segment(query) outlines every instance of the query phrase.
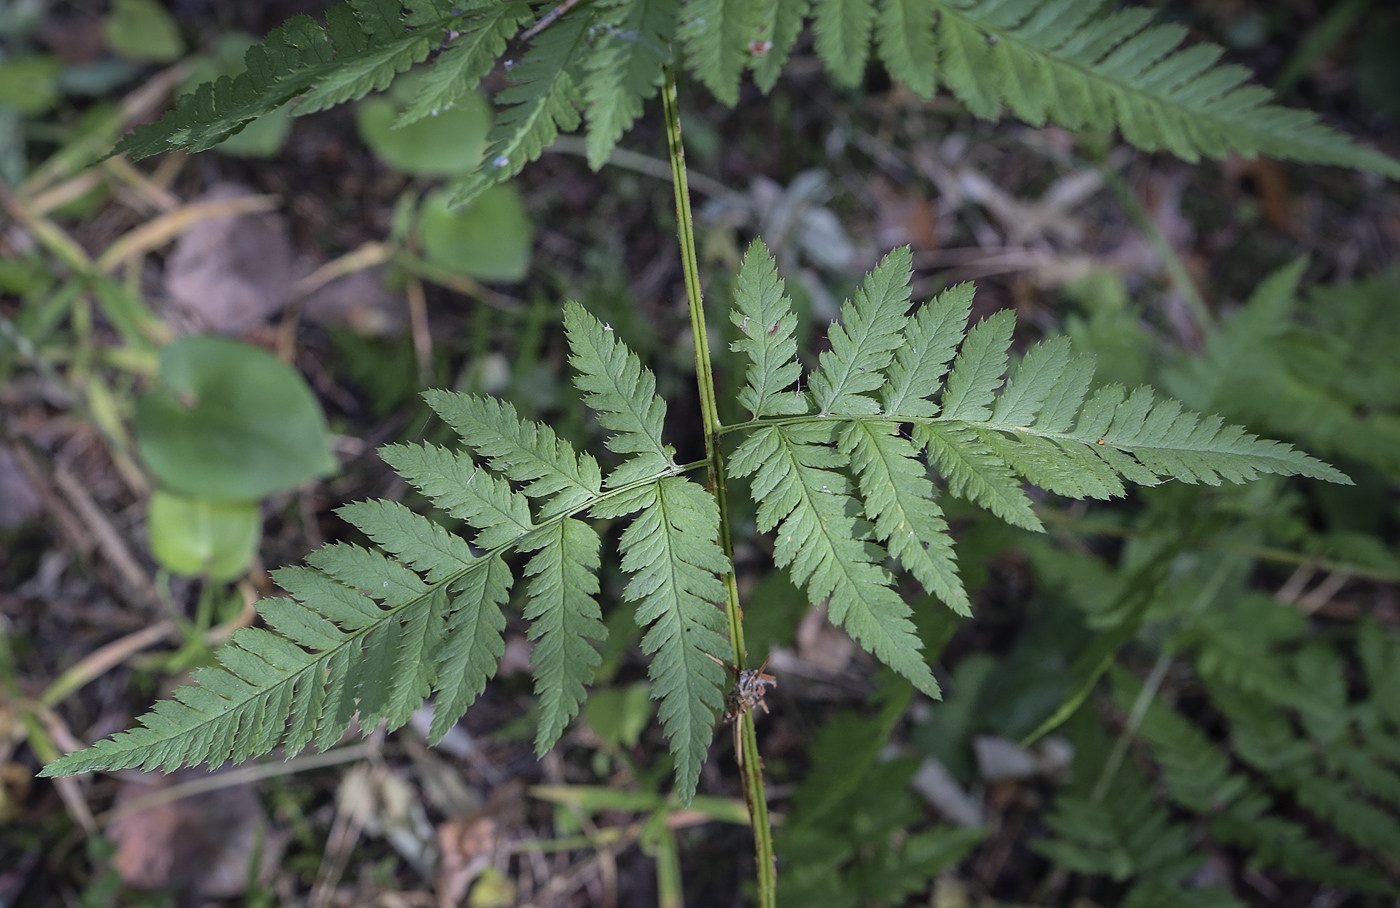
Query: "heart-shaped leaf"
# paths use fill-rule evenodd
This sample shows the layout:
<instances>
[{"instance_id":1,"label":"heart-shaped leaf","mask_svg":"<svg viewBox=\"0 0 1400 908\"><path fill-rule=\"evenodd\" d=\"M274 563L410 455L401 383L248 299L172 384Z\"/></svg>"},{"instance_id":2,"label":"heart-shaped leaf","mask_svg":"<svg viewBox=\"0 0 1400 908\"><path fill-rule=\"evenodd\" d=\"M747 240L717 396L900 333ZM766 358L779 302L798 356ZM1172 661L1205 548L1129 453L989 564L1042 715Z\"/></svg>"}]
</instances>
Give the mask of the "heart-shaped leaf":
<instances>
[{"instance_id":1,"label":"heart-shaped leaf","mask_svg":"<svg viewBox=\"0 0 1400 908\"><path fill-rule=\"evenodd\" d=\"M140 449L149 469L168 487L185 494L217 500L253 501L334 470L324 416L309 387L298 373L266 351L245 343L214 336L188 336L175 341L160 356L160 383L137 402L134 428Z\"/></svg>"}]
</instances>

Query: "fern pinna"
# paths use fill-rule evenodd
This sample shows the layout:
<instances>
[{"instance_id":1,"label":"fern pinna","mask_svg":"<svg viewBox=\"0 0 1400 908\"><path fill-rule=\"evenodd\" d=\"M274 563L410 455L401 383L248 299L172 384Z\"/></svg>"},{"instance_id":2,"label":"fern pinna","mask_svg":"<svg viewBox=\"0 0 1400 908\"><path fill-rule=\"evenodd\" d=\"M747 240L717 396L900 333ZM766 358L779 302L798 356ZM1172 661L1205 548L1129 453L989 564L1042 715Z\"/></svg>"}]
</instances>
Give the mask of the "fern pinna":
<instances>
[{"instance_id":1,"label":"fern pinna","mask_svg":"<svg viewBox=\"0 0 1400 908\"><path fill-rule=\"evenodd\" d=\"M354 0L328 9L324 26L306 16L294 17L246 53L247 72L199 87L156 124L138 126L116 149L137 158L172 149L205 150L237 132L257 117L292 101L298 114L315 112L387 87L397 75L432 57L422 89L398 119L401 126L458 103L504 58L506 85L494 98L500 112L479 171L460 180L453 197L463 204L492 183L514 176L557 137L586 123L588 161L599 169L661 85L676 44L685 65L720 101L734 106L746 70L764 92L772 88L810 16L817 54L839 84L857 85L872 54L918 97L929 98L945 86L975 115L994 119L1003 109L1036 126L1051 122L1073 129L1118 130L1135 147L1171 152L1188 160L1240 153L1359 168L1400 179L1400 163L1325 126L1311 113L1279 107L1263 87L1244 84L1249 73L1241 67L1217 65L1223 50L1205 42L1183 47L1188 32L1180 25L1154 25L1150 8L1111 10L1100 0L601 0L577 4L541 29L555 4L517 0Z\"/></svg>"},{"instance_id":2,"label":"fern pinna","mask_svg":"<svg viewBox=\"0 0 1400 908\"><path fill-rule=\"evenodd\" d=\"M283 746L285 754L336 743L358 713L361 725L402 726L427 697L435 695L434 740L455 723L495 672L514 575L507 555L521 555L539 708L538 751L550 748L580 709L605 630L599 603L600 536L590 521L632 518L619 540L626 599L634 601L682 800L693 796L729 676L715 657L727 652L721 580L731 568L720 544L721 523L714 493L683 475L707 463L680 464L662 439L665 409L652 376L605 324L570 302L564 320L578 385L619 461L605 477L599 464L498 400L437 391L427 399L470 450L404 443L382 449L384 459L439 507L476 532L469 542L395 502L351 503L339 512L383 550L332 543L275 577L291 597L265 600L260 608L269 629L240 629L211 666L140 720L143 726L48 765L45 774L236 761ZM749 477L760 531L776 531L774 559L864 647L932 697L939 691L890 568L896 563L959 614L970 614L930 466L952 494L968 498L1020 527L1041 528L1022 480L1063 496L1104 498L1123 493L1123 481L1239 482L1261 473L1299 474L1343 483L1347 477L1305 454L1154 398L1148 389L1092 388L1093 363L1057 338L1030 349L1006 381L1012 315L1000 312L967 331L973 288L960 284L910 315L910 251L894 251L872 272L829 331L829 347L804 382L794 337L795 319L768 250L756 242L742 262L732 317L750 366L739 400L754 419L722 430L747 433L728 461L732 477Z\"/></svg>"}]
</instances>

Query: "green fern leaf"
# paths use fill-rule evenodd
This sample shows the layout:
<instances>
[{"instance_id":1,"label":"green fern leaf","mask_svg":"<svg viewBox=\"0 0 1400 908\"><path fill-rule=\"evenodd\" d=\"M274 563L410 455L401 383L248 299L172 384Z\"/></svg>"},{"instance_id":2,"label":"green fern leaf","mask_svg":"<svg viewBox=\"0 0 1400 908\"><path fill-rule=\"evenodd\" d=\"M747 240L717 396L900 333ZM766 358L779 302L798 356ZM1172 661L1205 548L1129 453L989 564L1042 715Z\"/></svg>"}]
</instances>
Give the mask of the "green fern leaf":
<instances>
[{"instance_id":1,"label":"green fern leaf","mask_svg":"<svg viewBox=\"0 0 1400 908\"><path fill-rule=\"evenodd\" d=\"M939 17L935 37L943 79L976 116L994 118L1004 103L1018 117L1037 126L1049 120L1072 129L1119 129L1129 143L1147 150L1167 150L1188 161L1237 153L1247 156L1262 154L1305 162L1352 167L1400 178L1400 161L1355 145L1349 138L1321 124L1314 114L1273 105L1268 90L1243 84L1249 74L1242 67L1214 65L1223 51L1207 43L1179 49L1187 30L1177 25L1151 25L1153 12L1139 7L1099 15L1101 0L1049 0L1012 4L997 0L941 0L932 4Z\"/></svg>"},{"instance_id":2,"label":"green fern leaf","mask_svg":"<svg viewBox=\"0 0 1400 908\"><path fill-rule=\"evenodd\" d=\"M522 60L509 71L513 84L497 93L494 99L496 107L502 108L490 133L481 169L455 184L450 200L453 206L466 205L486 188L519 173L526 163L535 160L560 132L573 132L582 122L578 111L580 100L574 76L579 62L588 50L588 34L595 17L591 11L580 15L566 16L540 34Z\"/></svg>"},{"instance_id":3,"label":"green fern leaf","mask_svg":"<svg viewBox=\"0 0 1400 908\"><path fill-rule=\"evenodd\" d=\"M677 36L685 43L690 67L715 97L729 107L738 103L738 81L749 56L748 40L756 34L756 10L751 0L686 0Z\"/></svg>"},{"instance_id":4,"label":"green fern leaf","mask_svg":"<svg viewBox=\"0 0 1400 908\"><path fill-rule=\"evenodd\" d=\"M772 89L800 34L812 0L762 0L754 4L754 34L750 48L755 82L765 94Z\"/></svg>"},{"instance_id":5,"label":"green fern leaf","mask_svg":"<svg viewBox=\"0 0 1400 908\"><path fill-rule=\"evenodd\" d=\"M1260 439L1237 426L1226 425L1217 417L1204 418L1183 409L1179 403L1170 400L1156 401L1150 388L1137 389L1113 409L1111 424L1100 434L1077 427L1073 437L1085 443L1125 451L1155 476L1216 485L1223 481L1242 483L1262 474L1299 475L1348 485L1351 481L1339 471L1283 443Z\"/></svg>"},{"instance_id":6,"label":"green fern leaf","mask_svg":"<svg viewBox=\"0 0 1400 908\"><path fill-rule=\"evenodd\" d=\"M953 365L942 400L942 420L985 421L991 414L990 406L1001 383L1008 365L1007 350L1014 325L1014 315L1008 310L1003 310L978 323L969 333Z\"/></svg>"},{"instance_id":7,"label":"green fern leaf","mask_svg":"<svg viewBox=\"0 0 1400 908\"><path fill-rule=\"evenodd\" d=\"M926 399L936 392L965 334L975 288L969 283L964 283L944 291L916 312L906 330L906 342L898 351L881 394L884 413L892 417L933 417L938 409Z\"/></svg>"},{"instance_id":8,"label":"green fern leaf","mask_svg":"<svg viewBox=\"0 0 1400 908\"><path fill-rule=\"evenodd\" d=\"M494 66L506 49L507 43L530 17L531 11L526 0L494 0L488 3L476 2L465 6L471 17L458 30L450 45L433 60L424 77L420 94L403 110L394 123L395 128L401 128L439 111L449 109L467 97Z\"/></svg>"},{"instance_id":9,"label":"green fern leaf","mask_svg":"<svg viewBox=\"0 0 1400 908\"><path fill-rule=\"evenodd\" d=\"M361 590L387 607L396 608L417 600L428 592L429 588L415 573L377 552L358 546L341 543L335 543L324 546L307 556L307 563L346 585Z\"/></svg>"},{"instance_id":10,"label":"green fern leaf","mask_svg":"<svg viewBox=\"0 0 1400 908\"><path fill-rule=\"evenodd\" d=\"M902 82L918 96L927 99L933 97L936 87L936 49L933 38L933 7L924 0L882 0L876 27L879 56L890 69L890 75Z\"/></svg>"},{"instance_id":11,"label":"green fern leaf","mask_svg":"<svg viewBox=\"0 0 1400 908\"><path fill-rule=\"evenodd\" d=\"M438 659L438 687L441 693L436 702L429 736L432 744L441 739L485 688L487 680L493 677L505 648L503 636L505 621L501 608L507 601L512 578L506 563L498 556L492 556L482 568L468 573L459 581Z\"/></svg>"},{"instance_id":12,"label":"green fern leaf","mask_svg":"<svg viewBox=\"0 0 1400 908\"><path fill-rule=\"evenodd\" d=\"M167 771L204 762L216 767L232 757L244 759L272 748L286 729L286 711L293 705L305 708L290 730L288 740L293 752L308 743L313 728L325 729L336 722L338 716L318 709L327 670L334 658L358 649L364 632L349 633L292 599L264 601L262 612L282 637L258 629L239 630L219 654L224 668L202 668L193 675L194 684L178 688L172 699L157 702L151 711L139 719L141 727L117 735L47 765L44 771L52 776L108 769L163 767ZM376 616L364 628L376 628L393 616L366 602Z\"/></svg>"},{"instance_id":13,"label":"green fern leaf","mask_svg":"<svg viewBox=\"0 0 1400 908\"><path fill-rule=\"evenodd\" d=\"M435 585L458 576L477 559L470 546L462 539L448 532L439 525L395 502L371 500L344 505L336 511L341 517L362 531L386 551L392 553L405 564L424 574L428 583Z\"/></svg>"},{"instance_id":14,"label":"green fern leaf","mask_svg":"<svg viewBox=\"0 0 1400 908\"><path fill-rule=\"evenodd\" d=\"M498 549L534 529L527 500L512 491L506 482L485 472L466 455L433 446L402 444L380 448L380 457L447 513L481 529L474 542L483 549Z\"/></svg>"},{"instance_id":15,"label":"green fern leaf","mask_svg":"<svg viewBox=\"0 0 1400 908\"><path fill-rule=\"evenodd\" d=\"M795 583L805 586L812 604L827 603L828 617L881 660L931 696L938 697L938 686L922 657L909 606L893 591L891 575L881 566L886 552L871 540L872 527L855 515L861 510L849 493L849 481L838 470L844 460L830 445L833 427L824 425L761 428L742 443L729 462L732 475L742 477L753 474L753 495L760 505L758 515L760 532L778 528L774 557L779 566L788 568Z\"/></svg>"},{"instance_id":16,"label":"green fern leaf","mask_svg":"<svg viewBox=\"0 0 1400 908\"><path fill-rule=\"evenodd\" d=\"M325 28L306 16L295 16L246 53L246 71L234 78L223 77L181 98L176 107L153 125L139 125L115 147L113 154L125 153L136 159L174 149L201 152L240 132L251 121L299 97L297 114L315 112L388 86L395 76L424 59L463 18L446 3L422 2L412 3L416 25L406 28L395 0L363 0L327 9Z\"/></svg>"},{"instance_id":17,"label":"green fern leaf","mask_svg":"<svg viewBox=\"0 0 1400 908\"><path fill-rule=\"evenodd\" d=\"M750 361L745 386L739 393L739 402L755 416L803 415L810 411L810 404L804 394L786 391L801 375L794 336L797 320L791 309L791 302L784 294L784 283L778 278L775 264L763 243L755 241L746 253L737 278L734 309L730 318L744 336L731 345L732 351L745 353Z\"/></svg>"},{"instance_id":18,"label":"green fern leaf","mask_svg":"<svg viewBox=\"0 0 1400 908\"><path fill-rule=\"evenodd\" d=\"M972 431L962 426L934 424L914 424L913 439L928 452L931 463L946 480L950 494L975 502L1010 524L1039 532L1043 527L1012 470L988 448L982 438Z\"/></svg>"},{"instance_id":19,"label":"green fern leaf","mask_svg":"<svg viewBox=\"0 0 1400 908\"><path fill-rule=\"evenodd\" d=\"M642 112L644 102L655 95L664 78L663 66L672 59L669 48L675 29L680 0L612 0L611 4L601 5L599 21L595 28L599 35L593 52L586 59L583 92L588 123L587 145L589 165L596 171L605 164L618 141Z\"/></svg>"},{"instance_id":20,"label":"green fern leaf","mask_svg":"<svg viewBox=\"0 0 1400 908\"><path fill-rule=\"evenodd\" d=\"M431 407L480 455L488 459L489 467L508 479L526 484L523 489L525 495L544 502L540 517L545 518L576 509L601 495L602 478L598 464L591 455L577 453L545 424L521 419L511 404L494 399L430 390L424 395ZM423 489L429 495L440 494Z\"/></svg>"},{"instance_id":21,"label":"green fern leaf","mask_svg":"<svg viewBox=\"0 0 1400 908\"><path fill-rule=\"evenodd\" d=\"M529 636L536 643L531 657L535 666L536 692L540 705L540 719L536 739L536 752L541 756L553 746L578 710L586 694L585 688L601 658L588 640L606 640L607 633L597 601L600 539L590 526L576 519L566 518L526 539L521 548L535 553L526 566L529 600L523 616L533 622Z\"/></svg>"},{"instance_id":22,"label":"green fern leaf","mask_svg":"<svg viewBox=\"0 0 1400 908\"><path fill-rule=\"evenodd\" d=\"M1069 338L1060 337L1035 345L1020 363L997 400L990 421L1001 425L1018 426L1031 426L1054 387L1054 380L1067 369L1071 356Z\"/></svg>"},{"instance_id":23,"label":"green fern leaf","mask_svg":"<svg viewBox=\"0 0 1400 908\"><path fill-rule=\"evenodd\" d=\"M842 431L838 447L848 458L857 475L866 515L874 525L876 535L922 585L960 615L971 617L971 605L958 575L947 523L934 498L934 488L913 444L897 433L894 426L852 421Z\"/></svg>"},{"instance_id":24,"label":"green fern leaf","mask_svg":"<svg viewBox=\"0 0 1400 908\"><path fill-rule=\"evenodd\" d=\"M572 300L565 306L565 327L571 350L570 363L578 371L574 384L585 394L585 402L596 411L601 425L614 433L607 440L607 447L616 453L634 455L608 477L605 485L615 488L648 476L675 469L674 449L661 441L666 403L657 396L654 375L642 366L638 357L616 338L611 326L603 324Z\"/></svg>"},{"instance_id":25,"label":"green fern leaf","mask_svg":"<svg viewBox=\"0 0 1400 908\"><path fill-rule=\"evenodd\" d=\"M871 34L875 13L873 0L822 0L817 4L814 27L816 38L815 45L818 54L838 83L850 87L857 85L863 76L869 53Z\"/></svg>"},{"instance_id":26,"label":"green fern leaf","mask_svg":"<svg viewBox=\"0 0 1400 908\"><path fill-rule=\"evenodd\" d=\"M821 413L843 416L870 415L880 412L878 404L864 393L879 389L884 383L883 371L889 366L895 350L904 344L903 333L910 296L911 254L907 246L892 252L869 274L854 299L843 304L840 324L833 323L827 334L831 349L821 355L819 368L811 380L811 391Z\"/></svg>"},{"instance_id":27,"label":"green fern leaf","mask_svg":"<svg viewBox=\"0 0 1400 908\"><path fill-rule=\"evenodd\" d=\"M619 543L623 571L632 576L624 596L638 604L637 623L648 628L641 647L651 658L652 696L661 701L660 714L676 765L677 793L685 803L693 797L712 736L715 714L723 705L727 673L711 656L724 653L728 647L724 614L719 607L726 595L719 577L729 570L728 561L715 541L719 531L719 512L713 496L693 482L673 476L646 488L627 507L641 509L641 514L624 532Z\"/></svg>"},{"instance_id":28,"label":"green fern leaf","mask_svg":"<svg viewBox=\"0 0 1400 908\"><path fill-rule=\"evenodd\" d=\"M390 684L376 686L386 692L382 714L390 728L397 728L406 724L431 694L435 677L436 654L445 630L445 619L450 610L450 600L445 587L436 587L428 596L427 607L404 611L402 620L388 623L385 631L397 631L394 640L386 641L386 657L393 660L385 675L374 674L370 659L362 668L366 676L361 686L360 711L362 720L369 724L378 724L377 712L365 709L365 688L375 686L373 679L387 677L391 679Z\"/></svg>"}]
</instances>

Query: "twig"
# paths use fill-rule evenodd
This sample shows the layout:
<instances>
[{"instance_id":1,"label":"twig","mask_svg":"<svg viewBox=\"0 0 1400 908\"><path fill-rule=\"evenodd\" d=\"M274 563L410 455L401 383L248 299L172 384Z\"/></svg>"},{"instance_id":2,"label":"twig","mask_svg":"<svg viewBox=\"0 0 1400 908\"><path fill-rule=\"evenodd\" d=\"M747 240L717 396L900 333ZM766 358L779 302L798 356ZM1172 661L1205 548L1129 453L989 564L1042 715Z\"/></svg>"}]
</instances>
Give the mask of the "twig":
<instances>
[{"instance_id":1,"label":"twig","mask_svg":"<svg viewBox=\"0 0 1400 908\"><path fill-rule=\"evenodd\" d=\"M272 778L300 773L373 757L378 751L377 746L370 743L362 743L321 753L301 755L284 762L267 762L244 766L175 785L124 802L97 816L103 826L131 814L157 806L213 791Z\"/></svg>"},{"instance_id":2,"label":"twig","mask_svg":"<svg viewBox=\"0 0 1400 908\"><path fill-rule=\"evenodd\" d=\"M575 6L581 0L564 0L560 4L542 17L532 26L520 35L520 40L524 42L532 39L555 22L563 15Z\"/></svg>"}]
</instances>

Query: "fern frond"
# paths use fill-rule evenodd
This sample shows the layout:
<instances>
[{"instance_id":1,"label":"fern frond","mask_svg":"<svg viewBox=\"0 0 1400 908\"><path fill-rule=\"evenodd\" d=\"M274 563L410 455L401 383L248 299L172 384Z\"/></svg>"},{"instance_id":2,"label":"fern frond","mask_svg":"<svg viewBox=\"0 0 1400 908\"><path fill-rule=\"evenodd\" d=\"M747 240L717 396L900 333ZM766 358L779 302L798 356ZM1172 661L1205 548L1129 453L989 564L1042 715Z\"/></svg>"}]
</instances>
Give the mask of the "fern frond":
<instances>
[{"instance_id":1,"label":"fern frond","mask_svg":"<svg viewBox=\"0 0 1400 908\"><path fill-rule=\"evenodd\" d=\"M870 415L880 412L878 404L864 393L879 389L884 383L883 371L890 365L894 351L904 344L903 334L911 291L911 253L907 246L890 253L867 277L853 299L843 304L840 323L833 323L828 333L831 349L820 356L820 366L811 379L811 391L820 413L843 416Z\"/></svg>"},{"instance_id":2,"label":"fern frond","mask_svg":"<svg viewBox=\"0 0 1400 908\"><path fill-rule=\"evenodd\" d=\"M327 9L325 27L305 15L293 17L245 53L246 71L233 78L223 77L181 98L175 107L154 124L137 126L117 144L113 154L127 153L135 160L172 149L201 152L238 133L251 121L299 97L296 114L315 112L387 87L396 75L423 60L463 18L446 0L418 0L408 4L415 23L406 28L399 1L393 0L359 0Z\"/></svg>"},{"instance_id":3,"label":"fern frond","mask_svg":"<svg viewBox=\"0 0 1400 908\"><path fill-rule=\"evenodd\" d=\"M511 85L497 93L493 101L499 112L490 133L481 168L454 185L450 201L453 206L465 205L488 187L518 174L526 163L535 160L560 132L573 132L580 124L579 105L581 101L575 79L578 64L588 49L588 33L596 14L590 10L579 15L566 16L540 34L520 62L510 70Z\"/></svg>"},{"instance_id":4,"label":"fern frond","mask_svg":"<svg viewBox=\"0 0 1400 908\"><path fill-rule=\"evenodd\" d=\"M729 461L732 476L752 476L753 496L759 501L758 522L762 533L777 528L774 556L779 566L788 568L795 583L805 586L812 604L826 603L829 618L880 659L932 697L938 697L938 685L923 658L909 607L892 588L892 576L882 566L887 553L872 540L872 527L857 516L861 509L851 496L847 477L837 470L845 461L831 446L833 425L811 425L796 427L764 427L743 442Z\"/></svg>"},{"instance_id":5,"label":"fern frond","mask_svg":"<svg viewBox=\"0 0 1400 908\"><path fill-rule=\"evenodd\" d=\"M735 307L730 318L744 336L730 345L733 351L747 354L750 364L747 370L745 387L739 392L738 401L755 416L803 415L810 411L810 404L803 393L786 391L801 376L801 366L797 359L797 345L793 335L798 321L791 310L791 301L784 295L782 282L778 277L774 261L763 243L754 241L745 255L737 279L735 293Z\"/></svg>"},{"instance_id":6,"label":"fern frond","mask_svg":"<svg viewBox=\"0 0 1400 908\"><path fill-rule=\"evenodd\" d=\"M766 94L773 87L799 36L812 0L761 0L754 4L754 44L749 45L754 58L750 62L756 84Z\"/></svg>"},{"instance_id":7,"label":"fern frond","mask_svg":"<svg viewBox=\"0 0 1400 908\"><path fill-rule=\"evenodd\" d=\"M917 95L929 99L934 95L937 82L936 67L937 51L933 40L934 8L924 0L882 0L876 27L876 34L880 58L889 69L890 75L902 82Z\"/></svg>"},{"instance_id":8,"label":"fern frond","mask_svg":"<svg viewBox=\"0 0 1400 908\"><path fill-rule=\"evenodd\" d=\"M674 449L661 440L666 407L664 401L656 395L655 380L650 371L643 368L637 356L617 339L610 325L605 325L571 300L565 307L565 327L571 350L570 362L578 372L574 383L585 395L585 402L597 412L600 424L614 433L606 440L607 447L616 453L634 455L608 477L606 485L616 487L674 468Z\"/></svg>"},{"instance_id":9,"label":"fern frond","mask_svg":"<svg viewBox=\"0 0 1400 908\"><path fill-rule=\"evenodd\" d=\"M1207 43L1181 48L1187 29L1176 25L1152 25L1153 11L1133 7L1101 15L1102 0L1048 0L1012 4L996 0L938 0L935 39L943 80L976 116L995 118L1002 104L1033 126L1050 121L1072 129L1104 130L1116 127L1131 144L1147 150L1166 150L1188 161L1237 153L1247 156L1262 154L1304 162L1352 167L1400 178L1400 162L1355 144L1348 137L1321 124L1315 114L1271 105L1271 93L1262 87L1243 84L1250 74L1240 66L1216 66L1223 50Z\"/></svg>"},{"instance_id":10,"label":"fern frond","mask_svg":"<svg viewBox=\"0 0 1400 908\"><path fill-rule=\"evenodd\" d=\"M523 616L533 622L529 635L536 642L532 655L541 714L536 739L536 752L541 756L551 748L575 715L586 694L585 688L601 658L588 641L606 639L607 634L596 598L599 589L596 572L600 564L600 539L592 526L569 517L527 539L524 548L535 553L524 570L529 578L529 602Z\"/></svg>"},{"instance_id":11,"label":"fern frond","mask_svg":"<svg viewBox=\"0 0 1400 908\"><path fill-rule=\"evenodd\" d=\"M468 96L494 66L507 47L507 43L530 17L531 11L527 0L495 0L495 2L466 4L466 9L472 15L457 31L457 36L432 62L424 75L420 92L399 115L394 124L394 128L400 128L453 106Z\"/></svg>"},{"instance_id":12,"label":"fern frond","mask_svg":"<svg viewBox=\"0 0 1400 908\"><path fill-rule=\"evenodd\" d=\"M684 42L690 68L717 99L729 106L737 105L739 77L749 57L748 41L756 32L756 10L752 0L686 0L677 34L679 39Z\"/></svg>"},{"instance_id":13,"label":"fern frond","mask_svg":"<svg viewBox=\"0 0 1400 908\"><path fill-rule=\"evenodd\" d=\"M589 165L596 171L605 164L618 141L642 112L643 102L654 96L663 80L663 65L672 59L669 47L675 31L680 0L615 0L610 4L600 4L600 15L595 30L598 35L594 49L585 62L583 86L584 106L588 121L587 144Z\"/></svg>"},{"instance_id":14,"label":"fern frond","mask_svg":"<svg viewBox=\"0 0 1400 908\"><path fill-rule=\"evenodd\" d=\"M641 513L621 536L622 570L632 576L624 595L638 604L636 621L648 629L641 649L652 657L649 670L653 697L661 701L659 711L676 765L677 792L684 802L693 796L713 733L714 717L723 704L727 675L722 665L711 658L728 651L724 615L718 606L726 596L719 577L728 571L728 562L715 540L720 530L719 512L713 496L696 483L674 476L643 488L638 496L628 501L628 510L641 509Z\"/></svg>"},{"instance_id":15,"label":"fern frond","mask_svg":"<svg viewBox=\"0 0 1400 908\"><path fill-rule=\"evenodd\" d=\"M848 87L858 84L863 75L868 58L871 33L875 17L874 0L818 0L814 25L816 50L836 81Z\"/></svg>"},{"instance_id":16,"label":"fern frond","mask_svg":"<svg viewBox=\"0 0 1400 908\"><path fill-rule=\"evenodd\" d=\"M1068 340L1057 338L1031 348L1006 382L1013 313L997 313L966 332L972 288L954 287L908 317L909 258L906 249L894 252L874 271L828 331L830 345L809 383L819 411L810 415L809 397L784 391L801 377L791 333L794 321L772 262L761 248L751 248L741 269L732 320L744 335L732 348L749 356L748 381L739 399L754 415L751 434L730 455L731 476L750 477L760 531L779 530L775 555L817 603L830 594L832 614L840 621L851 605L845 593L858 575L875 599L852 610L857 621L885 622L886 648L908 664L908 651L892 641L903 615L886 598L889 580L880 566L889 554L959 614L970 609L957 577L947 528L921 457L945 480L949 493L971 500L1018 527L1043 529L1022 486L1024 480L1070 498L1106 498L1124 494L1124 480L1152 485L1168 477L1194 482L1242 481L1267 471L1347 482L1340 472L1289 447L1186 412L1176 402L1155 400L1145 388L1128 396L1112 385L1088 396L1093 376L1092 358L1073 355Z\"/></svg>"}]
</instances>

